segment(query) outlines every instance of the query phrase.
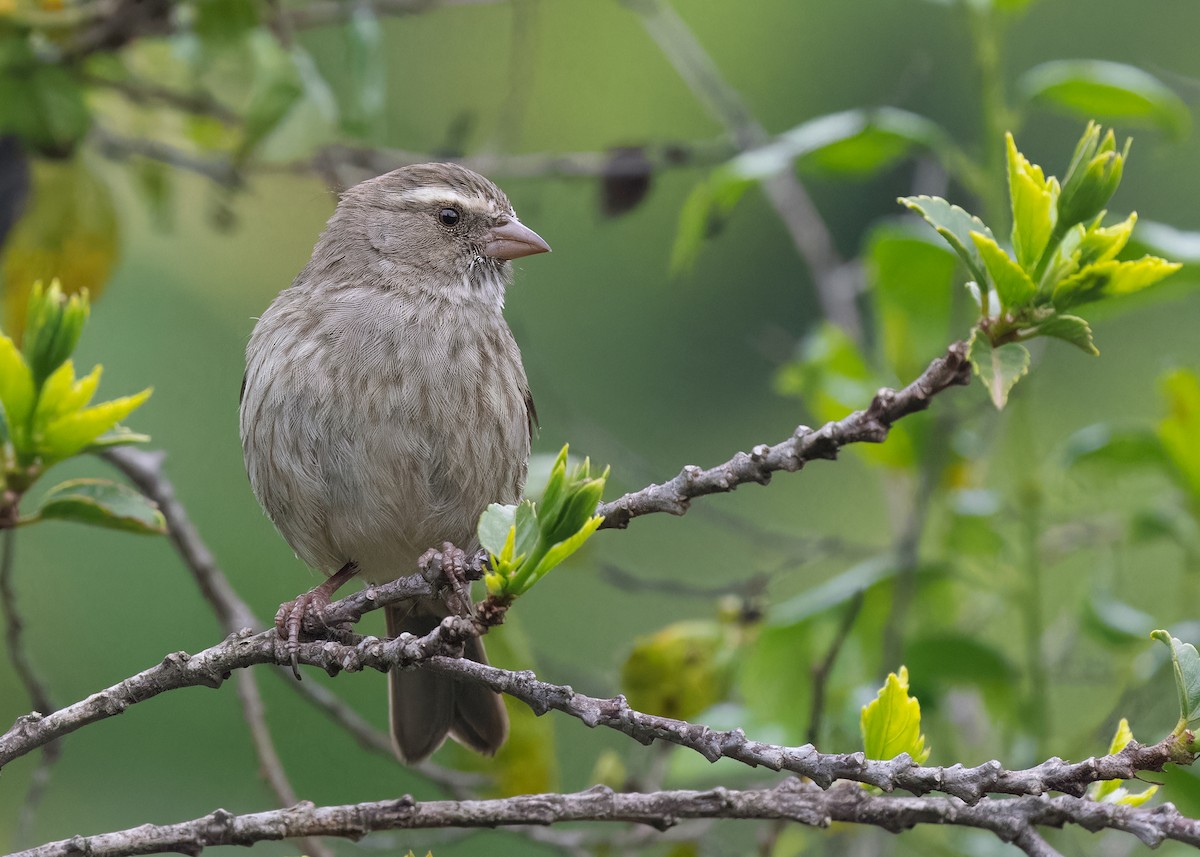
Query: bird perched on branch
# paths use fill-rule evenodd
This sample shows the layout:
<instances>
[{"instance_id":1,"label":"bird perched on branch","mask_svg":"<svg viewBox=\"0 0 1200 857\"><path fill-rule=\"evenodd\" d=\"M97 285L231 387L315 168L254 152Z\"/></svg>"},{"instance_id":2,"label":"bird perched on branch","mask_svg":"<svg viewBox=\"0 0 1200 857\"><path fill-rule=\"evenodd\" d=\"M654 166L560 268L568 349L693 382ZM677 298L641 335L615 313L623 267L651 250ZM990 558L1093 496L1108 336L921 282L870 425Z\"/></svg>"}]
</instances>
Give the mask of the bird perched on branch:
<instances>
[{"instance_id":1,"label":"bird perched on branch","mask_svg":"<svg viewBox=\"0 0 1200 857\"><path fill-rule=\"evenodd\" d=\"M328 577L324 583L282 607L275 621L293 648L305 611L328 602L336 588L356 574L376 584L411 574L425 549L447 542L469 549L477 547L476 524L488 503L514 503L520 500L526 476L535 416L519 349L501 313L514 259L549 251L547 243L518 219L506 195L489 180L457 164L438 163L403 167L345 191L306 267L261 316L250 339L239 414L244 457L253 491L273 523L302 560ZM392 735L399 757L412 764L428 757L449 736L478 752L493 754L507 737L507 718L500 697L489 689L417 669L389 674ZM439 599L386 607L388 633L427 634L449 611ZM482 643L476 638L466 646L465 656L486 663Z\"/></svg>"}]
</instances>

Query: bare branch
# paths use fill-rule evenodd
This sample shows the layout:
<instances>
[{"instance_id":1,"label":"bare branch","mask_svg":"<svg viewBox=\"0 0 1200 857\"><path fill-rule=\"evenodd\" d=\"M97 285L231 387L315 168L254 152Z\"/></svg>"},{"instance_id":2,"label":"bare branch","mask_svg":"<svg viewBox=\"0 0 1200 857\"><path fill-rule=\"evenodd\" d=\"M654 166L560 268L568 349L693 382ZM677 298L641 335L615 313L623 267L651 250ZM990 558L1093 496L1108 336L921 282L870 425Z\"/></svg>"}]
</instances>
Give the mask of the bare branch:
<instances>
[{"instance_id":1,"label":"bare branch","mask_svg":"<svg viewBox=\"0 0 1200 857\"><path fill-rule=\"evenodd\" d=\"M881 389L868 408L813 430L806 426L798 427L792 437L772 446L760 444L749 453L740 452L727 462L706 470L688 465L673 479L661 485L652 485L599 506L598 513L605 516L603 527L625 527L634 518L654 512L666 512L677 515L685 514L693 498L730 491L749 482L767 484L775 471L796 472L808 462L819 459L835 459L842 446L859 442L880 443L886 439L891 425L902 417L927 408L931 397L950 387L970 383L970 369L966 357L966 343L961 341L950 346L945 355L934 360L917 379L899 391Z\"/></svg>"},{"instance_id":2,"label":"bare branch","mask_svg":"<svg viewBox=\"0 0 1200 857\"><path fill-rule=\"evenodd\" d=\"M343 633L352 643L330 641L301 643L298 660L329 672L424 668L480 683L524 701L538 714L554 709L572 715L591 727L600 726L616 729L647 745L658 739L687 747L714 761L725 756L751 766L799 773L826 787L841 778L866 783L891 791L899 787L918 795L939 790L973 804L989 793L1028 795L1054 790L1080 796L1092 781L1131 778L1141 771L1159 771L1167 762L1190 764L1195 757L1186 750L1191 736L1171 737L1149 748L1133 742L1118 754L1071 764L1055 757L1032 769L1008 771L996 760L973 768L918 766L906 754L889 761L868 760L861 754L819 754L812 745L784 747L749 740L741 730L715 731L705 726L637 712L621 697L598 699L538 680L531 671L511 672L461 658L462 642L487 630L488 603L484 601L474 618L448 617L433 631L421 638L406 634L389 641ZM162 663L49 715L30 714L20 717L9 731L0 737L0 766L50 741L95 722L124 712L128 707L174 689L198 686L219 687L234 670L266 663L285 665L291 659L285 643L273 629L253 636L245 631L193 656L180 651L168 656ZM395 600L388 584L377 588L379 606Z\"/></svg>"},{"instance_id":3,"label":"bare branch","mask_svg":"<svg viewBox=\"0 0 1200 857\"><path fill-rule=\"evenodd\" d=\"M356 839L374 831L455 827L487 827L591 821L644 824L663 831L687 818L784 819L823 829L834 822L865 824L898 833L920 824L954 825L986 830L1038 857L1058 854L1033 830L1038 826L1061 827L1071 822L1091 831L1110 829L1124 831L1153 847L1168 839L1200 846L1200 823L1183 817L1170 804L1152 809L1114 805L1067 797L1029 797L1007 800L987 799L971 807L956 799L877 796L849 783L827 791L793 778L770 790L663 791L648 793L615 793L603 785L578 793L527 795L496 800L416 802L408 796L395 800L349 805L318 807L305 803L286 809L237 816L221 809L205 817L172 825L148 825L117 832L47 844L11 857L69 857L83 853L97 857L173 852L196 855L209 845L248 845L298 836L333 835Z\"/></svg>"}]
</instances>

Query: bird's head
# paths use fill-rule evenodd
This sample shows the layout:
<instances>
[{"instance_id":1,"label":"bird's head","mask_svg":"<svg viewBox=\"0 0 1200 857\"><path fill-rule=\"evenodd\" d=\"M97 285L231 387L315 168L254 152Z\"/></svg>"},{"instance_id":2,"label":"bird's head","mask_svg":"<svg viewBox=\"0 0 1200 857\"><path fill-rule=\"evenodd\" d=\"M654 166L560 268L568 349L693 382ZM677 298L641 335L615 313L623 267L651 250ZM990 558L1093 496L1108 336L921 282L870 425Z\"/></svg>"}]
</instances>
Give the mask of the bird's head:
<instances>
[{"instance_id":1,"label":"bird's head","mask_svg":"<svg viewBox=\"0 0 1200 857\"><path fill-rule=\"evenodd\" d=\"M549 251L549 246L537 233L520 223L506 195L492 181L460 165L446 162L407 166L366 181L345 192L334 220L347 217L358 227L357 231L377 255L383 279L396 288L415 288L457 302L476 301L501 302L513 259Z\"/></svg>"}]
</instances>

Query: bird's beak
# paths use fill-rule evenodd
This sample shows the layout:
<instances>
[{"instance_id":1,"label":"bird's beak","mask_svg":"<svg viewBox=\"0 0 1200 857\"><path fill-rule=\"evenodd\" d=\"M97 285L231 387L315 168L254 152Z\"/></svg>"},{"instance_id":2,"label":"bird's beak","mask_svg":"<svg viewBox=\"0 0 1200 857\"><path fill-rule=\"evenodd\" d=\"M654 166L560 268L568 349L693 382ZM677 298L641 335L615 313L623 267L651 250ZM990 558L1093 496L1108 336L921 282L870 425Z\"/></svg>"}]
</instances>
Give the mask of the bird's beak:
<instances>
[{"instance_id":1,"label":"bird's beak","mask_svg":"<svg viewBox=\"0 0 1200 857\"><path fill-rule=\"evenodd\" d=\"M514 219L510 219L494 227L489 231L484 249L485 256L503 260L510 260L550 251L549 245L535 232Z\"/></svg>"}]
</instances>

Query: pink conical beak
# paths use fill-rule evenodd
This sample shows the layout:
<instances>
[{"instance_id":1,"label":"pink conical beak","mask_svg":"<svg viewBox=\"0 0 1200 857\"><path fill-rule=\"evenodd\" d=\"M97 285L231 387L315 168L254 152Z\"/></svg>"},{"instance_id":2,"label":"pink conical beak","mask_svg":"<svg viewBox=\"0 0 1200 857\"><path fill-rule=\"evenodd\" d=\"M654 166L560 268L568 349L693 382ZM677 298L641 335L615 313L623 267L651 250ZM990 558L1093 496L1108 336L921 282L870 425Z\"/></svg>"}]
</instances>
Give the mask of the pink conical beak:
<instances>
[{"instance_id":1,"label":"pink conical beak","mask_svg":"<svg viewBox=\"0 0 1200 857\"><path fill-rule=\"evenodd\" d=\"M489 257L505 260L511 260L545 252L550 252L551 248L538 234L514 219L510 219L490 229L484 252Z\"/></svg>"}]
</instances>

